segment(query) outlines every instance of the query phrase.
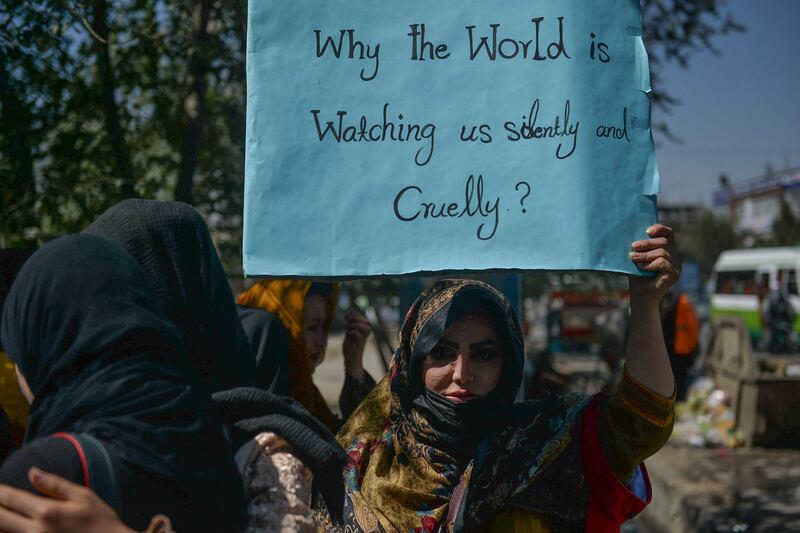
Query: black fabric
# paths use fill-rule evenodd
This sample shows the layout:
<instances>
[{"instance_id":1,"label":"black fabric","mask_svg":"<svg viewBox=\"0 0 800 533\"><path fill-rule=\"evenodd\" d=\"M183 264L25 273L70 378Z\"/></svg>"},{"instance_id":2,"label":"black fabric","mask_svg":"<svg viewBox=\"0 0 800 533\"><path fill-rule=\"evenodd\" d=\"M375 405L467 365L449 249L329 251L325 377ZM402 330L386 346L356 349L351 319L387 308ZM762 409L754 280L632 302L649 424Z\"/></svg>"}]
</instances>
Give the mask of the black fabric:
<instances>
[{"instance_id":1,"label":"black fabric","mask_svg":"<svg viewBox=\"0 0 800 533\"><path fill-rule=\"evenodd\" d=\"M254 385L255 364L235 307L234 298L205 222L195 209L184 203L132 199L124 201L109 209L87 228L83 232L112 241L134 257L141 267L153 288L162 311L178 328L183 337L188 352L212 392L247 385Z\"/></svg>"},{"instance_id":2,"label":"black fabric","mask_svg":"<svg viewBox=\"0 0 800 533\"><path fill-rule=\"evenodd\" d=\"M142 271L131 257L111 243L88 235L59 238L40 249L22 268L10 292L2 318L2 332L10 359L19 367L35 397L30 410L26 443L59 432L85 433L112 444L124 470L121 475L130 480L122 499L151 514L167 513L180 531L231 531L241 526L245 514L242 487L232 460L232 453L212 413L213 409L186 354L178 332L162 314ZM141 529L148 524L128 523Z\"/></svg>"},{"instance_id":3,"label":"black fabric","mask_svg":"<svg viewBox=\"0 0 800 533\"><path fill-rule=\"evenodd\" d=\"M329 283L319 282L313 282L309 288L308 292L306 294L306 299L310 296L317 295L321 296L327 300L330 299L333 289L333 285Z\"/></svg>"},{"instance_id":4,"label":"black fabric","mask_svg":"<svg viewBox=\"0 0 800 533\"><path fill-rule=\"evenodd\" d=\"M238 314L256 362L256 376L255 385L260 388L272 393L285 396L289 396L288 353L288 336L285 328L277 315L261 309L237 305Z\"/></svg>"},{"instance_id":5,"label":"black fabric","mask_svg":"<svg viewBox=\"0 0 800 533\"><path fill-rule=\"evenodd\" d=\"M454 403L441 394L427 388L413 401L414 409L420 412L427 424L434 430L432 435L418 431L417 436L420 441L433 447L437 447L453 457L463 466L474 457L479 442L491 428L495 428L504 423L503 410L497 394L492 394L463 403Z\"/></svg>"},{"instance_id":6,"label":"black fabric","mask_svg":"<svg viewBox=\"0 0 800 533\"><path fill-rule=\"evenodd\" d=\"M10 419L4 409L0 406L0 466L8 458L15 449L13 438L13 432Z\"/></svg>"},{"instance_id":7,"label":"black fabric","mask_svg":"<svg viewBox=\"0 0 800 533\"><path fill-rule=\"evenodd\" d=\"M35 248L17 248L15 249L4 249L0 250L0 315L1 317L4 304L13 282L17 274L26 260L35 252ZM4 351L1 334L0 337L0 351Z\"/></svg>"},{"instance_id":8,"label":"black fabric","mask_svg":"<svg viewBox=\"0 0 800 533\"><path fill-rule=\"evenodd\" d=\"M293 445L294 451L315 475L315 482L327 500L340 501L342 492L341 465L338 461L343 453L328 430L320 431L321 425L303 409L287 398L281 398L252 387L268 385L273 369L279 391L282 387L280 362L271 360L267 353L260 354L261 373L256 368L256 359L243 329L232 294L206 225L198 213L187 204L141 200L126 200L108 210L84 231L118 244L139 262L149 282L154 286L158 302L169 319L177 326L185 340L192 362L200 371L211 392L216 407L231 431L235 449L262 431L274 431ZM266 336L272 336L271 323Z\"/></svg>"},{"instance_id":9,"label":"black fabric","mask_svg":"<svg viewBox=\"0 0 800 533\"><path fill-rule=\"evenodd\" d=\"M234 447L248 446L248 441L263 432L273 432L283 437L292 447L293 451L312 472L314 487L323 497L335 520L339 521L344 499L342 472L348 458L327 427L310 414L299 402L287 397L277 396L256 388L241 388L213 394L213 398L222 416L229 426Z\"/></svg>"},{"instance_id":10,"label":"black fabric","mask_svg":"<svg viewBox=\"0 0 800 533\"><path fill-rule=\"evenodd\" d=\"M111 506L115 508L122 508L121 485L121 477L116 472L128 470L119 468L119 461L111 445L100 440L88 434L74 434L70 436L81 449L87 464L89 486ZM145 516L140 519L141 522L146 521L149 517Z\"/></svg>"},{"instance_id":11,"label":"black fabric","mask_svg":"<svg viewBox=\"0 0 800 533\"><path fill-rule=\"evenodd\" d=\"M350 416L376 385L376 380L364 369L363 377L360 381L346 373L339 399L340 413L341 411L342 424L346 423Z\"/></svg>"},{"instance_id":12,"label":"black fabric","mask_svg":"<svg viewBox=\"0 0 800 533\"><path fill-rule=\"evenodd\" d=\"M29 482L28 474L31 467L36 466L43 470L63 477L79 485L89 487L102 499L114 509L122 509L120 494L121 488L116 471L127 470L111 452L111 446L86 434L82 435L64 434L60 436L36 439L11 456L0 473L0 482L26 490L35 494L42 494ZM137 514L138 505L133 505L131 511L122 513L129 522L147 523L151 517Z\"/></svg>"},{"instance_id":13,"label":"black fabric","mask_svg":"<svg viewBox=\"0 0 800 533\"><path fill-rule=\"evenodd\" d=\"M74 446L67 439L47 437L31 441L11 455L4 463L0 472L0 483L23 489L36 494L42 494L31 485L28 476L28 471L33 465L43 470L60 476L85 487L85 476L80 458Z\"/></svg>"}]
</instances>

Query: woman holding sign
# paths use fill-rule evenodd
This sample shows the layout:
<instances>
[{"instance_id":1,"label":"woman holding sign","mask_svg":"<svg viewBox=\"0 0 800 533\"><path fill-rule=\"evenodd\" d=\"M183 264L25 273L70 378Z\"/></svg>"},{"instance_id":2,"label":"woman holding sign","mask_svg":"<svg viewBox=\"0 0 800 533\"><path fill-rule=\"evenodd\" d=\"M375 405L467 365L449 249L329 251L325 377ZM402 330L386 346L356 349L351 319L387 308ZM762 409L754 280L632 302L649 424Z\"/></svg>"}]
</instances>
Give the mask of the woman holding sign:
<instances>
[{"instance_id":1,"label":"woman holding sign","mask_svg":"<svg viewBox=\"0 0 800 533\"><path fill-rule=\"evenodd\" d=\"M610 397L577 394L512 404L522 374L523 346L519 324L505 297L491 287L480 282L460 280L442 281L424 292L410 310L400 333L400 345L393 360L392 371L362 402L340 432L339 439L352 459L345 471L344 529L348 531L581 531L612 532L650 502L650 487L642 461L662 447L672 430L675 387L660 326L659 301L678 278L679 267L671 252L672 231L658 224L648 229L649 239L634 242L631 259L655 278L630 277L631 319L624 379ZM59 524L81 517L84 524L103 518L97 505L82 510L68 507L72 497L66 494L58 501L36 502L47 507L47 516L64 516ZM11 499L10 489L0 486L0 505L9 512L26 513L18 499ZM322 508L315 514L320 531L342 530Z\"/></svg>"},{"instance_id":2,"label":"woman holding sign","mask_svg":"<svg viewBox=\"0 0 800 533\"><path fill-rule=\"evenodd\" d=\"M642 269L656 273L656 277L630 277L631 322L624 379L611 397L577 394L512 404L523 374L523 340L518 321L505 297L490 286L475 281L453 280L439 282L421 295L406 316L390 373L362 402L337 437L352 459L346 470L345 526L346 530L431 532L443 530L552 531L615 531L650 502L650 487L642 461L663 446L672 431L674 403L674 383L661 331L658 302L678 277L679 267L670 251L671 230L659 224L648 229L649 239L634 243L631 257ZM317 517L321 530L336 529L321 511Z\"/></svg>"}]
</instances>

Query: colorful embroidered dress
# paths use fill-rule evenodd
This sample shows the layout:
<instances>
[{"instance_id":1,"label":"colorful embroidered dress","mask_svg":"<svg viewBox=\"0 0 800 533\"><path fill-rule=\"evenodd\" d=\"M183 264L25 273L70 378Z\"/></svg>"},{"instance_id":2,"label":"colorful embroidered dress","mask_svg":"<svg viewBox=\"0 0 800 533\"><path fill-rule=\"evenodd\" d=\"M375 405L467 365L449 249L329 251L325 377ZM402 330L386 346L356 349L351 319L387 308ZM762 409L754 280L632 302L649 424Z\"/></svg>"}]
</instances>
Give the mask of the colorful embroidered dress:
<instances>
[{"instance_id":1,"label":"colorful embroidered dress","mask_svg":"<svg viewBox=\"0 0 800 533\"><path fill-rule=\"evenodd\" d=\"M580 394L512 404L522 376L523 342L519 324L507 300L492 287L476 281L451 280L438 283L423 293L406 316L390 374L367 396L339 433L338 440L352 459L345 471L346 495L343 531L386 531L417 532L494 530L513 531L612 531L650 500L645 470L636 468L641 459L659 449L671 431L673 402L646 391L636 391L629 375L611 400ZM482 412L471 433L459 433L457 439L422 410L414 400L422 394L421 362L455 320L468 314L476 305L492 318L503 352L503 374L489 409ZM322 508L315 513L320 531L338 530ZM606 432L625 434L601 439L601 425ZM639 498L628 486L642 488ZM625 404L630 402L640 413L636 413ZM630 440L627 436L637 433L641 436Z\"/></svg>"}]
</instances>

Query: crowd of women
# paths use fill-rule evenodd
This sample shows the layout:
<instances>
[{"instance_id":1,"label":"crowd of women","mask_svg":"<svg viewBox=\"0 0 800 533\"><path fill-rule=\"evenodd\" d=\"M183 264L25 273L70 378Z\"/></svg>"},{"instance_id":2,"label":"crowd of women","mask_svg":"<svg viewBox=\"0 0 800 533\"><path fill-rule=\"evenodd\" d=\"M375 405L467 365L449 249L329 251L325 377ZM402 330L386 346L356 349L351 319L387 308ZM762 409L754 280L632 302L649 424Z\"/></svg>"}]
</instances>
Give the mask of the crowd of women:
<instances>
[{"instance_id":1,"label":"crowd of women","mask_svg":"<svg viewBox=\"0 0 800 533\"><path fill-rule=\"evenodd\" d=\"M648 504L652 495L643 461L662 447L672 429L675 388L661 329L659 301L678 278L679 267L671 252L672 230L660 225L650 227L629 253L632 261L652 276L630 276L631 317L623 378L609 394L552 396L515 403L523 372L524 344L520 324L505 296L478 280L442 280L427 288L406 313L388 375L377 381L363 369L362 359L371 326L355 309L347 313L343 347L345 378L340 397L340 418L331 411L311 378L322 359L339 294L336 285L295 279L258 281L235 300L205 224L193 208L180 203L128 200L108 210L81 233L56 239L31 254L5 253L0 258L3 305L0 339L30 410L25 417L16 416L17 406L3 403L11 416L0 422L0 532L98 531L226 532L247 531L614 531ZM25 424L23 441L10 429Z\"/></svg>"}]
</instances>

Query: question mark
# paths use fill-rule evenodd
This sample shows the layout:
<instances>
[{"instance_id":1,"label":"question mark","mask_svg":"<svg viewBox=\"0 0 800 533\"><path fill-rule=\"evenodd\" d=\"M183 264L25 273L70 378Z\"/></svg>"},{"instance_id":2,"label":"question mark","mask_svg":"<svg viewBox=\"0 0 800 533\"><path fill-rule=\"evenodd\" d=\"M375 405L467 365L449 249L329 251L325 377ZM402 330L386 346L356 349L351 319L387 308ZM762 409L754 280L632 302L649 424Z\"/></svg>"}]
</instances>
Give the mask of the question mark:
<instances>
[{"instance_id":1,"label":"question mark","mask_svg":"<svg viewBox=\"0 0 800 533\"><path fill-rule=\"evenodd\" d=\"M523 206L522 211L524 213L528 212L527 211L524 207L524 203L525 199L529 196L531 192L531 188L529 184L526 182L522 181L518 183L517 183L514 190L518 191L520 190L520 186L523 185L527 188L527 192L521 197L520 201L520 205Z\"/></svg>"}]
</instances>

